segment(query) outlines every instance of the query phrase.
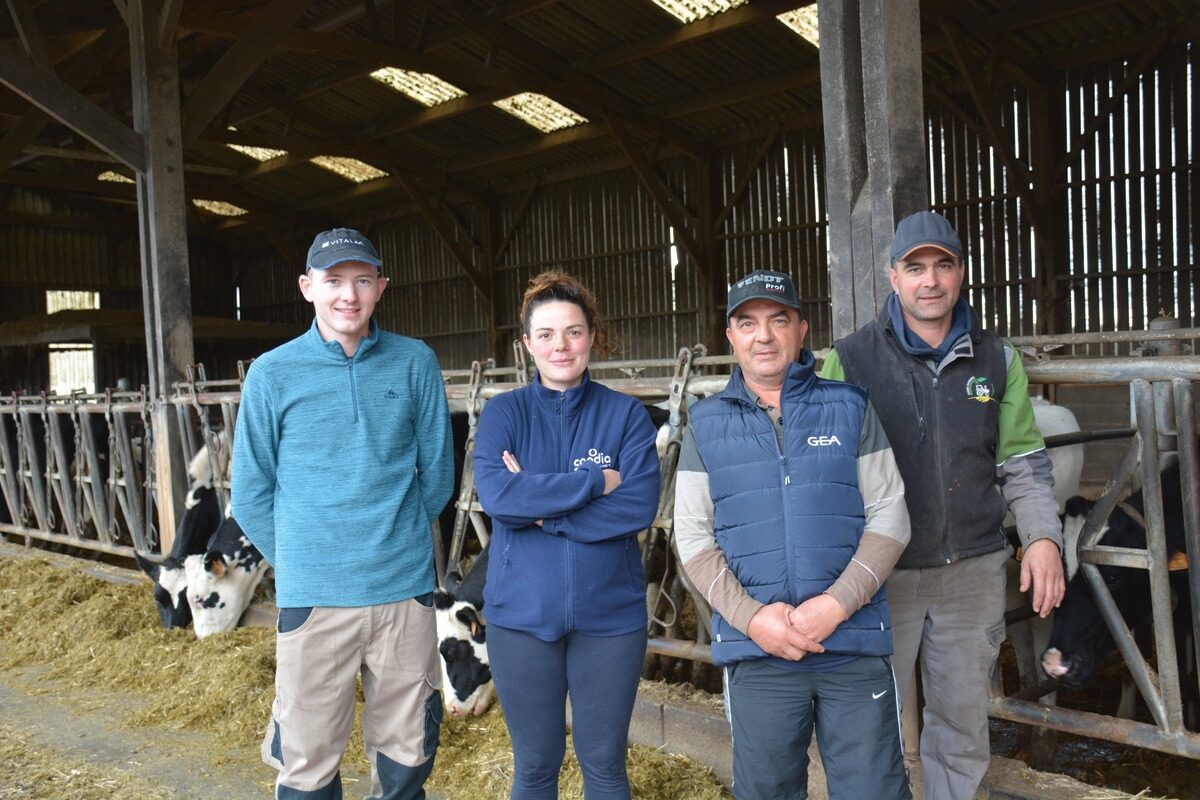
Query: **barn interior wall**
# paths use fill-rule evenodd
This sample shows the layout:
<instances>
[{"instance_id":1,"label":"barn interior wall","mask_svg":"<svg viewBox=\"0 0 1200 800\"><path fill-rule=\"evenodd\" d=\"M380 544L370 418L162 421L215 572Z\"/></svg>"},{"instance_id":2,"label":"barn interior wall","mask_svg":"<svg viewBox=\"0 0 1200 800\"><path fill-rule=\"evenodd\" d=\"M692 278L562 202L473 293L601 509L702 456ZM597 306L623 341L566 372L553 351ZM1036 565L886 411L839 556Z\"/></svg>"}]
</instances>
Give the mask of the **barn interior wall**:
<instances>
[{"instance_id":1,"label":"barn interior wall","mask_svg":"<svg viewBox=\"0 0 1200 800\"><path fill-rule=\"evenodd\" d=\"M1177 316L1185 327L1199 325L1194 244L1200 231L1200 177L1195 166L1200 134L1189 113L1200 105L1200 82L1192 81L1200 60L1195 44L1180 44L1166 51L1106 118L1092 119L1129 69L1125 61L1073 70L1055 76L1063 107L1061 140L1072 157L1054 151L1053 211L1064 233L1049 281L1040 276L1034 213L986 130L967 108L933 98L927 105L931 202L954 221L964 239L968 268L967 295L987 326L1005 335L1034 334L1047 311L1060 305L1069 311L1053 321L1057 332L1142 328L1161 311ZM620 358L662 357L701 340L702 277L693 258L632 168L543 185L525 209L523 190L496 199L491 232L482 205L441 210L458 244L496 293L490 305L426 218L413 216L376 224L370 231L388 263L391 282L377 313L382 326L427 340L447 368L462 368L496 350L508 362L505 342L516 339L520 296L528 278L542 269L561 266L591 285L621 344ZM810 345L819 348L831 343L822 132L813 128L786 132L764 150L762 140L749 140L716 152L715 209L731 205L716 233L715 283L726 283L759 266L784 270L797 280L811 327ZM117 231L91 207L29 189L9 187L0 198L0 211L73 220L75 227L0 226L0 284L7 293L60 288L100 290L102 308L140 308L142 302L135 231ZM192 241L193 312L199 314L302 324L312 317L295 284L299 268L272 251L250 253L216 245L203 233ZM1020 86L993 90L994 110L1007 149L1036 176L1035 120L1030 92ZM656 176L695 220L703 210L697 163L680 158L655 163ZM29 354L8 356L7 373L32 386L41 380ZM129 348L127 365L114 356L103 374L131 376L144 370L138 348ZM25 315L38 305L24 297L0 306L0 321ZM496 265L484 251L512 232ZM689 223L693 239L703 227Z\"/></svg>"},{"instance_id":2,"label":"barn interior wall","mask_svg":"<svg viewBox=\"0 0 1200 800\"><path fill-rule=\"evenodd\" d=\"M1084 111L1098 109L1129 66L1122 62L1058 75L1065 113L1060 139L1072 148L1084 131L1092 131L1071 161L1060 166L1051 189L1066 202L1050 205L1068 240L1049 280L1039 274L1035 215L985 128L959 105L933 100L927 104L930 196L933 206L950 217L962 235L968 268L967 294L986 326L1005 335L1029 335L1048 329L1055 300L1072 310L1053 322L1055 332L1142 328L1161 310L1178 316L1186 327L1197 325L1197 272L1192 244L1200 230L1200 205L1194 156L1200 131L1189 130L1187 109L1198 107L1200 87L1187 76L1197 67L1197 47L1182 44L1165 55L1108 120L1095 125ZM494 273L497 334L502 341L515 338L521 290L530 276L555 265L577 274L594 289L629 358L672 355L678 347L700 341L700 278L692 255L673 242L670 223L630 168L542 187L520 221L515 219L524 192L501 196L498 211L500 231L516 230ZM748 170L754 171L716 233L719 280L729 283L757 266L784 270L797 280L812 331L809 343L818 349L831 343L823 143L820 128L785 133L755 162L761 142L751 140L718 153L717 208L727 204ZM375 232L402 261L379 313L382 324L428 340L447 367L460 368L487 354L488 309L446 246L422 218L383 224ZM1012 86L994 91L997 124L1012 155L1036 174L1033 101L1028 89ZM249 316L263 319L308 318L289 268L283 281L264 276ZM683 159L657 162L657 177L694 217L700 213L696 165ZM486 273L482 214L460 214L457 242Z\"/></svg>"},{"instance_id":3,"label":"barn interior wall","mask_svg":"<svg viewBox=\"0 0 1200 800\"><path fill-rule=\"evenodd\" d=\"M548 186L539 192L516 230L496 274L499 311L497 325L506 341L520 337L520 302L529 278L547 269L560 269L577 277L595 294L601 317L607 321L619 350L612 355L618 359L672 357L679 345L698 342L698 297L692 271L681 264L683 248L673 248L670 225L632 172L610 173L588 180ZM686 205L689 175L672 162L663 177ZM505 225L511 225L511 216L505 215Z\"/></svg>"}]
</instances>

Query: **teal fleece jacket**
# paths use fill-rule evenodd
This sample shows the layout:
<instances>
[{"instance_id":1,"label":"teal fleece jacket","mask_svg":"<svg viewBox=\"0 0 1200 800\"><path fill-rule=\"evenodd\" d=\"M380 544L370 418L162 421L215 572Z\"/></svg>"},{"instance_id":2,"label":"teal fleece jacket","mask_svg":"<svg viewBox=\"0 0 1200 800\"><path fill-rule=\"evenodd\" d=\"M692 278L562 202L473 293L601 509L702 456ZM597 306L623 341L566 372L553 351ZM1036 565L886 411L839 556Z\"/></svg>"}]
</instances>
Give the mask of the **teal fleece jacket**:
<instances>
[{"instance_id":1,"label":"teal fleece jacket","mask_svg":"<svg viewBox=\"0 0 1200 800\"><path fill-rule=\"evenodd\" d=\"M435 585L430 527L451 495L453 478L452 438L443 382L434 353L421 341L378 330L374 322L353 356L347 359L337 341L323 341L314 323L308 332L257 358L247 374L236 424L232 478L232 514L275 569L278 607L356 607L394 602L432 591Z\"/></svg>"}]
</instances>

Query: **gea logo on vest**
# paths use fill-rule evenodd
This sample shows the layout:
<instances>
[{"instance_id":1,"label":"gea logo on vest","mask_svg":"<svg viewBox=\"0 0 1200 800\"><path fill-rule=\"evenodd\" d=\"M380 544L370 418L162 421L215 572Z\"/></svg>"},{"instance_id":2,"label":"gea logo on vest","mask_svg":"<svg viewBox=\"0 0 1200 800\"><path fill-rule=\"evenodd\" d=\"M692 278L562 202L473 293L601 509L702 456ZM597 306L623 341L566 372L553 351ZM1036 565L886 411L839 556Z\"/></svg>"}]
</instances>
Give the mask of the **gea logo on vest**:
<instances>
[{"instance_id":1,"label":"gea logo on vest","mask_svg":"<svg viewBox=\"0 0 1200 800\"><path fill-rule=\"evenodd\" d=\"M811 436L807 438L807 443L811 446L829 446L836 445L841 446L842 443L836 435L825 436Z\"/></svg>"}]
</instances>

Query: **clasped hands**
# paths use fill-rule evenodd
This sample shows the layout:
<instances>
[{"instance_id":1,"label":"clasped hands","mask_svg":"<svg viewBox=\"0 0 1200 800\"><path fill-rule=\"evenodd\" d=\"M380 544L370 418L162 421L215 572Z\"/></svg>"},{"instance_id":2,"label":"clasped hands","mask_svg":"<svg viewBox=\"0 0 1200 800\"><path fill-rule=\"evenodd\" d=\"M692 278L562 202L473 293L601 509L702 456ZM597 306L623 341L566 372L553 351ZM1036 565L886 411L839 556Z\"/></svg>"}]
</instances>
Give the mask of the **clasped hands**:
<instances>
[{"instance_id":1,"label":"clasped hands","mask_svg":"<svg viewBox=\"0 0 1200 800\"><path fill-rule=\"evenodd\" d=\"M781 601L763 606L752 617L746 632L756 644L769 654L797 662L807 654L825 652L821 642L829 636L846 617L845 611L837 600L828 594L819 594L795 607Z\"/></svg>"}]
</instances>

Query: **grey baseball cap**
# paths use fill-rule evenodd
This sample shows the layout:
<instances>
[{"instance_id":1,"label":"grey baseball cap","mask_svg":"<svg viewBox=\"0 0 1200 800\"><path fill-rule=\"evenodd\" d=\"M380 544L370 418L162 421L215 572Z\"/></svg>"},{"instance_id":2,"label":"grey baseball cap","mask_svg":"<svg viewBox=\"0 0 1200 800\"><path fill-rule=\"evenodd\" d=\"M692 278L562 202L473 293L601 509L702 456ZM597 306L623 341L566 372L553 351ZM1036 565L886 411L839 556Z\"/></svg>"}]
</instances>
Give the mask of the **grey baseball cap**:
<instances>
[{"instance_id":1,"label":"grey baseball cap","mask_svg":"<svg viewBox=\"0 0 1200 800\"><path fill-rule=\"evenodd\" d=\"M737 308L749 300L758 299L768 299L800 311L800 301L794 282L786 273L764 270L755 270L729 287L726 317L727 324Z\"/></svg>"},{"instance_id":2,"label":"grey baseball cap","mask_svg":"<svg viewBox=\"0 0 1200 800\"><path fill-rule=\"evenodd\" d=\"M896 229L891 249L890 257L892 263L903 259L915 250L922 247L931 246L940 249L957 258L962 257L962 247L960 239L951 223L943 215L930 211L910 215L901 220Z\"/></svg>"},{"instance_id":3,"label":"grey baseball cap","mask_svg":"<svg viewBox=\"0 0 1200 800\"><path fill-rule=\"evenodd\" d=\"M309 269L324 270L345 261L360 261L382 269L383 264L374 245L365 235L353 229L345 228L336 228L320 233L314 238L307 255L306 265Z\"/></svg>"}]
</instances>

